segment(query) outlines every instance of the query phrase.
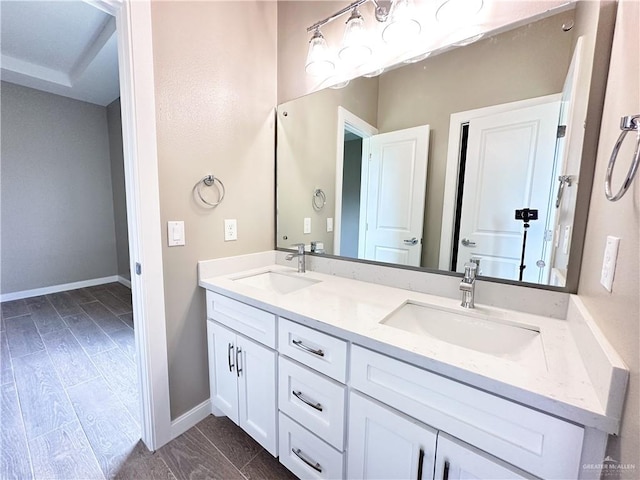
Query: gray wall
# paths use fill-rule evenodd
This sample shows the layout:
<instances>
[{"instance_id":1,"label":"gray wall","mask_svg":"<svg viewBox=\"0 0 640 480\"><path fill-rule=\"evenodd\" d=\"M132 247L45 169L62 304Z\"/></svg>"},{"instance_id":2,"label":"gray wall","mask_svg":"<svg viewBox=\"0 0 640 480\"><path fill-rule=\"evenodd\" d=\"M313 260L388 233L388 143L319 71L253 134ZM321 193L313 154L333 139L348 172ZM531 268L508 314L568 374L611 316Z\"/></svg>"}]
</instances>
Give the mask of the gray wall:
<instances>
[{"instance_id":1,"label":"gray wall","mask_svg":"<svg viewBox=\"0 0 640 480\"><path fill-rule=\"evenodd\" d=\"M98 278L116 274L116 247L106 108L2 82L1 91L1 244L2 271L0 289L2 294Z\"/></svg>"},{"instance_id":2,"label":"gray wall","mask_svg":"<svg viewBox=\"0 0 640 480\"><path fill-rule=\"evenodd\" d=\"M131 279L130 272L130 265L126 205L122 129L120 99L118 99L107 106L107 116L111 170L113 204L116 242L117 266L117 274L129 280Z\"/></svg>"}]
</instances>

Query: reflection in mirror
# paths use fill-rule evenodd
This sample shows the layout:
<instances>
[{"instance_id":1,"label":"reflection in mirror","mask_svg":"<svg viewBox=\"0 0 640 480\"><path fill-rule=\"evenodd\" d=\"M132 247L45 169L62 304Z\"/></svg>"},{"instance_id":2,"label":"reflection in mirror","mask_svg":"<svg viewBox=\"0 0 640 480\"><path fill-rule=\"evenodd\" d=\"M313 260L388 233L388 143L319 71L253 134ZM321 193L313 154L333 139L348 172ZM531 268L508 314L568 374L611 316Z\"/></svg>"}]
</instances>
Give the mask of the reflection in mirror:
<instances>
[{"instance_id":1,"label":"reflection in mirror","mask_svg":"<svg viewBox=\"0 0 640 480\"><path fill-rule=\"evenodd\" d=\"M403 65L375 77L353 79L346 88L323 90L278 106L277 187L277 246L283 249L301 241L322 253L446 271L462 271L466 262L479 261L482 276L556 286L565 285L581 163L584 121L586 117L599 8L597 2L580 2L565 10L485 38L473 44L432 55L418 63ZM327 197L322 209L313 208L314 194L320 188Z\"/></svg>"}]
</instances>

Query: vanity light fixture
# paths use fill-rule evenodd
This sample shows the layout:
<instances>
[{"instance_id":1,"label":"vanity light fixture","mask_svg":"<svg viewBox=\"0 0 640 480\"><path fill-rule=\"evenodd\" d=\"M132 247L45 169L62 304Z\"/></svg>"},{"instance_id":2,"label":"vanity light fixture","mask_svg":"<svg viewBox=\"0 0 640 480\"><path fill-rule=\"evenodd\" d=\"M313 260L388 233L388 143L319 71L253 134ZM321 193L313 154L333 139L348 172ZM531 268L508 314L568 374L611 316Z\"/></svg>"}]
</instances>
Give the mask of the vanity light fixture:
<instances>
[{"instance_id":1,"label":"vanity light fixture","mask_svg":"<svg viewBox=\"0 0 640 480\"><path fill-rule=\"evenodd\" d=\"M309 48L305 68L306 72L313 76L327 76L333 72L335 68L335 65L331 58L331 54L327 44L318 26L316 27L312 36L309 42Z\"/></svg>"},{"instance_id":2,"label":"vanity light fixture","mask_svg":"<svg viewBox=\"0 0 640 480\"><path fill-rule=\"evenodd\" d=\"M420 61L424 60L430 56L432 52L430 51L415 56L408 59L403 61L403 63L407 64L411 64L420 62Z\"/></svg>"},{"instance_id":3,"label":"vanity light fixture","mask_svg":"<svg viewBox=\"0 0 640 480\"><path fill-rule=\"evenodd\" d=\"M385 26L382 33L383 40L389 44L405 44L416 38L421 33L421 24L415 19L415 8L413 0L393 0L389 15L388 25Z\"/></svg>"},{"instance_id":4,"label":"vanity light fixture","mask_svg":"<svg viewBox=\"0 0 640 480\"><path fill-rule=\"evenodd\" d=\"M483 7L484 1L482 0L445 0L438 8L436 12L436 18L439 22L448 24L457 23L464 23L478 14Z\"/></svg>"},{"instance_id":5,"label":"vanity light fixture","mask_svg":"<svg viewBox=\"0 0 640 480\"><path fill-rule=\"evenodd\" d=\"M358 65L364 63L372 53L372 48L368 45L367 32L364 26L364 20L357 7L354 7L348 20L347 20L341 49L339 52L339 58L351 65Z\"/></svg>"}]
</instances>

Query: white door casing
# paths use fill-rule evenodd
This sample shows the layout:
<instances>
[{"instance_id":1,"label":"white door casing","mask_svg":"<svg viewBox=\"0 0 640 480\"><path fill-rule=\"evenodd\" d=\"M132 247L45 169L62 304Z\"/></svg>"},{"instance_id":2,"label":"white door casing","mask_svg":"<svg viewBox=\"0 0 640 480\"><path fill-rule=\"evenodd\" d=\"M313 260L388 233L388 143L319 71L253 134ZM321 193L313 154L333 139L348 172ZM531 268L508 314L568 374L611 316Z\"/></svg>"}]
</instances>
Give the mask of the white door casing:
<instances>
[{"instance_id":1,"label":"white door casing","mask_svg":"<svg viewBox=\"0 0 640 480\"><path fill-rule=\"evenodd\" d=\"M540 273L536 261L543 260L547 265L550 260L541 258L545 239L546 220L551 211L551 199L554 185L553 179L556 138L559 113L559 101L497 114L472 120L469 124L469 132L460 225L460 237L456 270L460 272L464 271L464 264L472 257L481 259L482 275L513 280L518 280L524 221L515 220L515 210L524 208L537 209L539 213L539 220L529 222L523 281L538 282Z\"/></svg>"},{"instance_id":2,"label":"white door casing","mask_svg":"<svg viewBox=\"0 0 640 480\"><path fill-rule=\"evenodd\" d=\"M362 175L363 185L361 207L366 210L361 212L361 219L365 218L364 231L360 232L358 257L383 262L415 266L420 266L426 189L429 136L429 125L425 125L372 136L365 141L369 146L362 149L369 152L369 159Z\"/></svg>"}]
</instances>

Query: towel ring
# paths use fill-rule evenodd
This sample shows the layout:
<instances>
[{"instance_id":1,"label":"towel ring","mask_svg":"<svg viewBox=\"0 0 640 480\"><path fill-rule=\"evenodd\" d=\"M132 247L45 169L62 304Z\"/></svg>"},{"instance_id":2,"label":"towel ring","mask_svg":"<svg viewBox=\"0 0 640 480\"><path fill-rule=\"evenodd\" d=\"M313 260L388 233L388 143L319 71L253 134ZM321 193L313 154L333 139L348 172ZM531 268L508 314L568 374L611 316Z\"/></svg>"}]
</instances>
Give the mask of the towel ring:
<instances>
[{"instance_id":1,"label":"towel ring","mask_svg":"<svg viewBox=\"0 0 640 480\"><path fill-rule=\"evenodd\" d=\"M209 208L213 208L219 205L223 201L225 194L225 188L223 182L218 178L213 175L206 175L194 185L194 189L197 195L200 200L204 204ZM205 199L202 194L201 190L202 186L210 187L215 185L217 183L219 195L217 202L210 202Z\"/></svg>"},{"instance_id":2,"label":"towel ring","mask_svg":"<svg viewBox=\"0 0 640 480\"><path fill-rule=\"evenodd\" d=\"M640 114L637 115L625 116L621 118L620 127L622 131L614 146L607 169L605 179L605 194L607 199L613 202L618 200L623 197L631 184L637 171L640 161ZM629 131L636 131L637 135L636 146L631 165L626 177L618 193L612 196L611 185L612 175L619 150L626 136Z\"/></svg>"},{"instance_id":3,"label":"towel ring","mask_svg":"<svg viewBox=\"0 0 640 480\"><path fill-rule=\"evenodd\" d=\"M323 190L318 188L319 189L315 189L312 199L312 202L314 210L319 211L323 209L326 203L326 196Z\"/></svg>"}]
</instances>

